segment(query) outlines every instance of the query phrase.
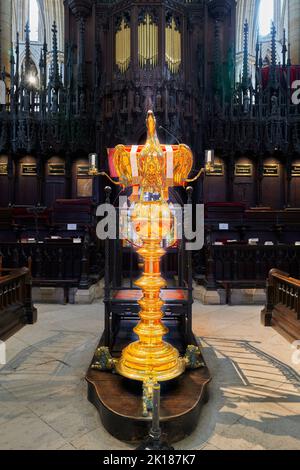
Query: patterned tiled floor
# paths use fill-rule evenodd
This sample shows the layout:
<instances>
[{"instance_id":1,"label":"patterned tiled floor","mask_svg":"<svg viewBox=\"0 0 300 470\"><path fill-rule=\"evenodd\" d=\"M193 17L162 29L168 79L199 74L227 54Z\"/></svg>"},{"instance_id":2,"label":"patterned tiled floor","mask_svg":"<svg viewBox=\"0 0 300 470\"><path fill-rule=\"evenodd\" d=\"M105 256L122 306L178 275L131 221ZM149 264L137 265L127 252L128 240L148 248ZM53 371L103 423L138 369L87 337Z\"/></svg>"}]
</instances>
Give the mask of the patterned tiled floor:
<instances>
[{"instance_id":1,"label":"patterned tiled floor","mask_svg":"<svg viewBox=\"0 0 300 470\"><path fill-rule=\"evenodd\" d=\"M175 446L180 449L300 449L300 361L291 345L274 331L260 326L260 307L224 307L206 306L196 303L194 307L194 330L201 339L206 360L213 377L210 387L210 400L203 410L197 430L189 437ZM36 325L26 327L6 342L7 364L0 369L0 449L129 449L127 445L111 437L103 428L96 410L86 399L86 387L84 376L103 327L103 308L100 302L89 306L78 306L38 305L39 319Z\"/></svg>"}]
</instances>

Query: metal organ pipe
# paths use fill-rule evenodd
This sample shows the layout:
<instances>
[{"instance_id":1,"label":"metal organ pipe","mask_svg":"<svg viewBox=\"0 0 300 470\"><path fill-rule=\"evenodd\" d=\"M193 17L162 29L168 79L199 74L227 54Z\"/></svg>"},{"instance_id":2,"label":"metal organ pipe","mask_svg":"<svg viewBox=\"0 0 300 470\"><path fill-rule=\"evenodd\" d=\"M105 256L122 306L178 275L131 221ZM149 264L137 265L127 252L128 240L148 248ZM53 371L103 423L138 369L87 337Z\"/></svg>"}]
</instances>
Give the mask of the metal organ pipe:
<instances>
[{"instance_id":1,"label":"metal organ pipe","mask_svg":"<svg viewBox=\"0 0 300 470\"><path fill-rule=\"evenodd\" d=\"M142 69L147 65L152 68L157 65L158 53L158 27L153 21L149 14L146 14L143 22L139 24L138 29L138 48L139 64Z\"/></svg>"},{"instance_id":2,"label":"metal organ pipe","mask_svg":"<svg viewBox=\"0 0 300 470\"><path fill-rule=\"evenodd\" d=\"M120 71L123 73L128 69L130 61L131 47L131 33L129 25L125 23L124 17L116 34L116 39L115 37L116 45L116 63Z\"/></svg>"}]
</instances>

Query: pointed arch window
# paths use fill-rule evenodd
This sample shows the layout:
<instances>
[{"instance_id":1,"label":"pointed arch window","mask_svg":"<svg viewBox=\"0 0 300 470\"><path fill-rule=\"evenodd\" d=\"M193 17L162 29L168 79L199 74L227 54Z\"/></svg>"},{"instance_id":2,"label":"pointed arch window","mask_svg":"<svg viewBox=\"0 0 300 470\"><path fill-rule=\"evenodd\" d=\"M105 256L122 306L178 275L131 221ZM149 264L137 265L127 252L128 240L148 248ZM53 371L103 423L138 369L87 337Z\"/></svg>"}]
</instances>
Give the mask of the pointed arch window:
<instances>
[{"instance_id":1,"label":"pointed arch window","mask_svg":"<svg viewBox=\"0 0 300 470\"><path fill-rule=\"evenodd\" d=\"M39 8L37 0L30 0L29 5L29 14L30 34L30 40L36 43L39 39Z\"/></svg>"}]
</instances>

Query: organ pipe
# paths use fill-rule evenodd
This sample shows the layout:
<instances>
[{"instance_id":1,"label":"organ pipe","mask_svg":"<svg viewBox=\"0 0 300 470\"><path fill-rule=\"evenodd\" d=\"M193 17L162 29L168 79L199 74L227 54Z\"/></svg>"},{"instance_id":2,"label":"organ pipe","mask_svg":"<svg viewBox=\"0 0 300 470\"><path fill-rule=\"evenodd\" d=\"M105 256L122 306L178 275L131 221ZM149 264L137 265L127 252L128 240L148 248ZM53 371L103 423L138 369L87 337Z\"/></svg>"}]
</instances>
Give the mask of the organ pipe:
<instances>
[{"instance_id":1,"label":"organ pipe","mask_svg":"<svg viewBox=\"0 0 300 470\"><path fill-rule=\"evenodd\" d=\"M128 68L130 63L131 51L131 37L130 26L125 22L124 17L121 22L120 26L117 32L116 31L115 43L116 63L119 69L124 74Z\"/></svg>"},{"instance_id":2,"label":"organ pipe","mask_svg":"<svg viewBox=\"0 0 300 470\"><path fill-rule=\"evenodd\" d=\"M181 47L181 34L176 25L174 18L172 18L171 22L166 27L165 33L166 51L165 56L166 54L166 62L169 69L173 74L178 73L181 63L182 58Z\"/></svg>"},{"instance_id":3,"label":"organ pipe","mask_svg":"<svg viewBox=\"0 0 300 470\"><path fill-rule=\"evenodd\" d=\"M156 67L158 60L158 27L153 21L149 14L146 14L143 22L139 24L138 29L138 46L139 66L144 69L147 65L151 68Z\"/></svg>"}]
</instances>

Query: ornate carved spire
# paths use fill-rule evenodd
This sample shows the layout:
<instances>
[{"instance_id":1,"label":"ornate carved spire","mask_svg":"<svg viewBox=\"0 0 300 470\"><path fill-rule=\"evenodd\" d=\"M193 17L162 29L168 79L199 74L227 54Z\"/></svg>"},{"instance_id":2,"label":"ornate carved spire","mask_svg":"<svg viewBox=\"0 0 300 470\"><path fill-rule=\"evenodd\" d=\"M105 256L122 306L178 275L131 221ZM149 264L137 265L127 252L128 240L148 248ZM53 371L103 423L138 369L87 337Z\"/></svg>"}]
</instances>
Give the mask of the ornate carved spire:
<instances>
[{"instance_id":1,"label":"ornate carved spire","mask_svg":"<svg viewBox=\"0 0 300 470\"><path fill-rule=\"evenodd\" d=\"M291 66L292 65L291 60L291 45L292 44L288 43L288 53L287 66Z\"/></svg>"},{"instance_id":2,"label":"ornate carved spire","mask_svg":"<svg viewBox=\"0 0 300 470\"><path fill-rule=\"evenodd\" d=\"M16 59L15 79L16 93L17 96L19 84L19 68L20 64L19 49L19 32L17 32L16 43L15 51Z\"/></svg>"},{"instance_id":3,"label":"ornate carved spire","mask_svg":"<svg viewBox=\"0 0 300 470\"><path fill-rule=\"evenodd\" d=\"M256 59L255 64L257 70L259 67L259 59L260 49L259 34L259 30L257 33L256 50Z\"/></svg>"},{"instance_id":4,"label":"ornate carved spire","mask_svg":"<svg viewBox=\"0 0 300 470\"><path fill-rule=\"evenodd\" d=\"M15 71L14 69L15 65L15 61L13 49L13 44L11 41L10 58L10 67L11 79L13 82L14 78Z\"/></svg>"},{"instance_id":5,"label":"ornate carved spire","mask_svg":"<svg viewBox=\"0 0 300 470\"><path fill-rule=\"evenodd\" d=\"M55 89L59 88L60 84L59 68L58 61L58 53L57 32L57 28L55 20L52 27L52 34L53 32L52 41L52 53L51 74L51 79L50 77L51 84Z\"/></svg>"},{"instance_id":6,"label":"ornate carved spire","mask_svg":"<svg viewBox=\"0 0 300 470\"><path fill-rule=\"evenodd\" d=\"M277 61L276 40L276 28L274 22L272 22L271 33L271 59L270 78L270 82L271 86L275 86L276 85L277 77L276 71Z\"/></svg>"},{"instance_id":7,"label":"ornate carved spire","mask_svg":"<svg viewBox=\"0 0 300 470\"><path fill-rule=\"evenodd\" d=\"M243 59L243 65L242 84L244 89L247 89L249 84L249 66L248 62L249 54L249 27L248 22L246 19L244 26L244 38Z\"/></svg>"},{"instance_id":8,"label":"ornate carved spire","mask_svg":"<svg viewBox=\"0 0 300 470\"><path fill-rule=\"evenodd\" d=\"M275 67L276 67L277 63L276 52L276 32L277 34L276 28L274 22L272 22L271 35L271 56L272 66Z\"/></svg>"},{"instance_id":9,"label":"ornate carved spire","mask_svg":"<svg viewBox=\"0 0 300 470\"><path fill-rule=\"evenodd\" d=\"M43 47L41 53L41 59L43 72L43 76L41 78L41 83L44 90L46 89L47 85L47 57L48 49L46 39L46 29L44 32L44 40Z\"/></svg>"},{"instance_id":10,"label":"ornate carved spire","mask_svg":"<svg viewBox=\"0 0 300 470\"><path fill-rule=\"evenodd\" d=\"M27 75L29 73L30 69L30 32L29 23L27 20L26 24L24 32L25 30L25 75Z\"/></svg>"},{"instance_id":11,"label":"ornate carved spire","mask_svg":"<svg viewBox=\"0 0 300 470\"><path fill-rule=\"evenodd\" d=\"M283 34L283 42L282 49L283 63L283 67L286 67L286 58L288 49L287 48L286 34L286 30L284 27Z\"/></svg>"}]
</instances>

